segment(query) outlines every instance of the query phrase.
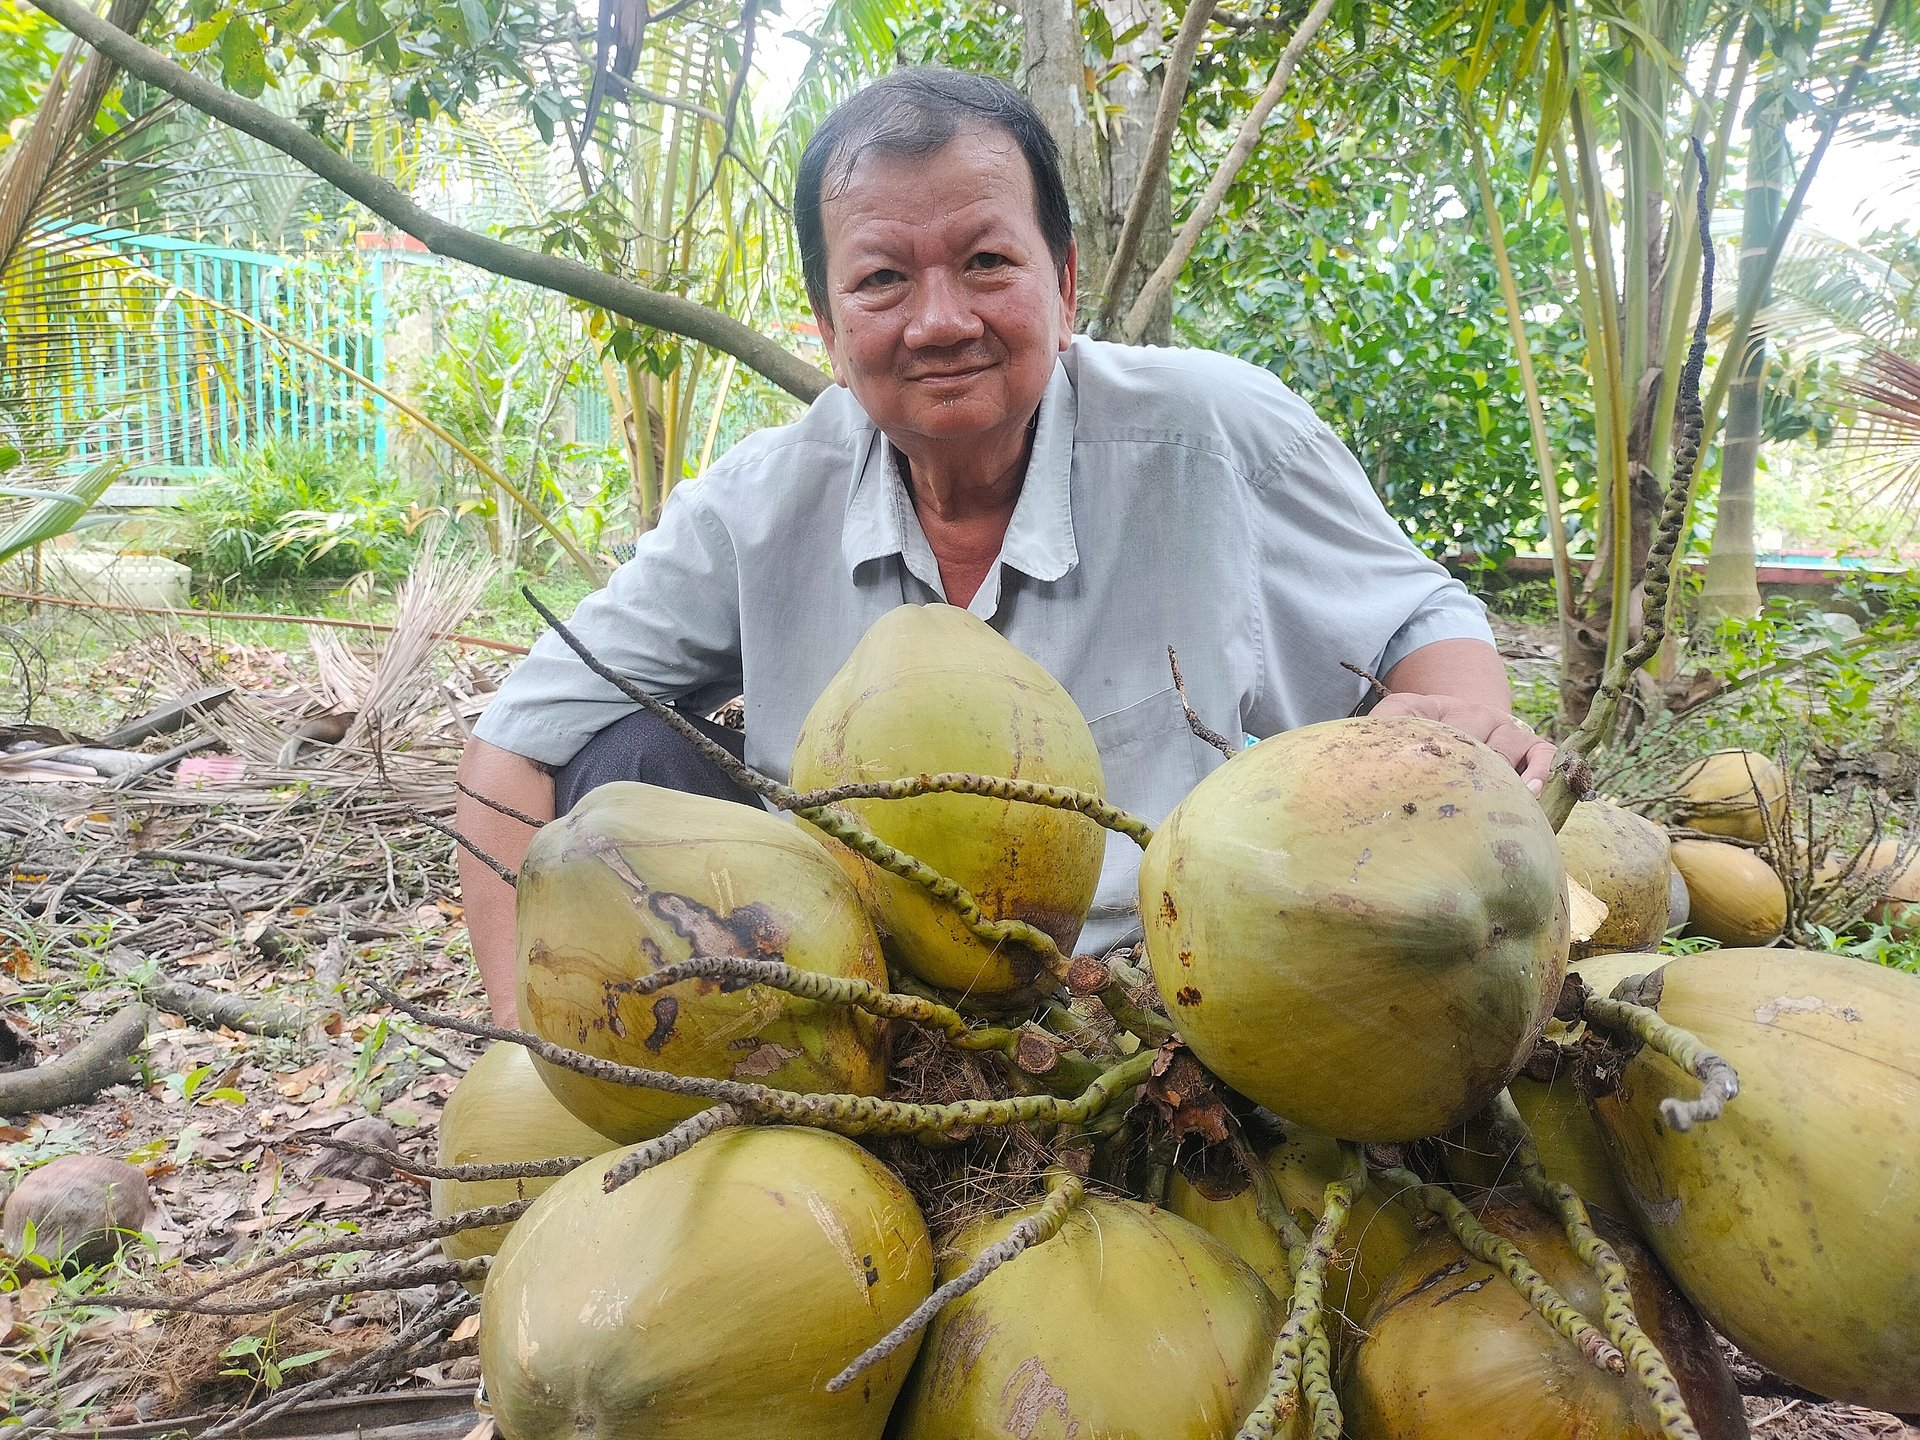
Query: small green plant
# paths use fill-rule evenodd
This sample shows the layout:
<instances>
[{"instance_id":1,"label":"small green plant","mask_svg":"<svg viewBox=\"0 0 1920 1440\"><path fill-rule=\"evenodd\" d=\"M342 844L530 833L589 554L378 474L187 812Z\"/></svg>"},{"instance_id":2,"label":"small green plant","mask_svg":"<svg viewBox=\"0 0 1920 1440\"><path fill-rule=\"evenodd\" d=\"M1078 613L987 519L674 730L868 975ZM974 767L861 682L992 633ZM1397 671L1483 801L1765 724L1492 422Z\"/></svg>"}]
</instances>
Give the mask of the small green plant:
<instances>
[{"instance_id":1,"label":"small green plant","mask_svg":"<svg viewBox=\"0 0 1920 1440\"><path fill-rule=\"evenodd\" d=\"M187 1103L208 1104L219 1100L244 1105L246 1097L242 1091L231 1086L217 1085L206 1089L206 1082L215 1077L216 1071L212 1065L203 1064L187 1072L166 1075L163 1080L167 1089Z\"/></svg>"},{"instance_id":2,"label":"small green plant","mask_svg":"<svg viewBox=\"0 0 1920 1440\"><path fill-rule=\"evenodd\" d=\"M381 474L360 456L330 455L317 445L270 445L244 455L193 491L180 511L185 528L183 558L212 581L258 587L299 579L344 580L366 572L385 577L404 574L413 559L417 531L438 512L421 506L414 487L392 474Z\"/></svg>"},{"instance_id":3,"label":"small green plant","mask_svg":"<svg viewBox=\"0 0 1920 1440\"><path fill-rule=\"evenodd\" d=\"M1824 926L1813 927L1819 948L1831 953L1852 956L1907 973L1920 975L1920 937L1898 937L1884 924L1867 925L1861 933L1842 934Z\"/></svg>"},{"instance_id":4,"label":"small green plant","mask_svg":"<svg viewBox=\"0 0 1920 1440\"><path fill-rule=\"evenodd\" d=\"M1703 936L1684 936L1675 930L1662 939L1657 953L1667 956L1684 956L1720 948L1720 942Z\"/></svg>"},{"instance_id":5,"label":"small green plant","mask_svg":"<svg viewBox=\"0 0 1920 1440\"><path fill-rule=\"evenodd\" d=\"M270 1393L280 1389L290 1371L319 1362L335 1353L331 1348L316 1349L289 1356L279 1355L275 1322L270 1321L266 1335L242 1335L231 1342L221 1351L221 1358L231 1363L219 1373L249 1381L257 1389L263 1388Z\"/></svg>"}]
</instances>

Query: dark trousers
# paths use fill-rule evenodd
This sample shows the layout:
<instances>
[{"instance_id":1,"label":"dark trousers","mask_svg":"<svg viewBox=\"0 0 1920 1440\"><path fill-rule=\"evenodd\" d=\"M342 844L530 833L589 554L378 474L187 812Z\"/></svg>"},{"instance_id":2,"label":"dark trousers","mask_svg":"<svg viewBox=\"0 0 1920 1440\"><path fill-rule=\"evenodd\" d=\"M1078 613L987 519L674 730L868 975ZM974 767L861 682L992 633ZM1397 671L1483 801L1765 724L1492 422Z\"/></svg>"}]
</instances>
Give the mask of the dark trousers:
<instances>
[{"instance_id":1,"label":"dark trousers","mask_svg":"<svg viewBox=\"0 0 1920 1440\"><path fill-rule=\"evenodd\" d=\"M670 789L760 807L760 799L734 781L663 720L642 709L601 730L569 762L553 771L555 815L566 815L588 791L614 781L636 781ZM691 724L739 758L743 758L745 733L688 715Z\"/></svg>"}]
</instances>

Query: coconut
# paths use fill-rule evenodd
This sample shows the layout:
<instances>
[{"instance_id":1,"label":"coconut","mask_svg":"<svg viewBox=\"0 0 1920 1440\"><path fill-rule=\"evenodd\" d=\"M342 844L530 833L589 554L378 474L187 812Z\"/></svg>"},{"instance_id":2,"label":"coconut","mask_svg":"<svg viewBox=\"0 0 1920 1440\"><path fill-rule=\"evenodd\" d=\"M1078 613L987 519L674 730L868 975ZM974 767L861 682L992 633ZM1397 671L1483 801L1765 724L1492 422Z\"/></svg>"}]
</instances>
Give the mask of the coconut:
<instances>
[{"instance_id":1,"label":"coconut","mask_svg":"<svg viewBox=\"0 0 1920 1440\"><path fill-rule=\"evenodd\" d=\"M1689 896L1688 932L1735 946L1763 945L1780 937L1785 923L1787 898L1785 887L1778 874L1756 852L1718 841L1675 840L1672 847L1673 861L1685 880Z\"/></svg>"},{"instance_id":2,"label":"coconut","mask_svg":"<svg viewBox=\"0 0 1920 1440\"><path fill-rule=\"evenodd\" d=\"M466 1072L444 1105L439 1121L437 1162L442 1166L504 1164L601 1154L617 1143L581 1122L552 1095L523 1046L503 1042L491 1046ZM436 1218L543 1194L557 1176L483 1181L433 1180L430 1184L431 1209ZM511 1223L460 1232L442 1239L441 1246L450 1260L463 1260L496 1253L511 1228Z\"/></svg>"},{"instance_id":3,"label":"coconut","mask_svg":"<svg viewBox=\"0 0 1920 1440\"><path fill-rule=\"evenodd\" d=\"M1608 908L1605 918L1576 952L1586 954L1650 949L1657 945L1669 926L1670 843L1663 829L1642 817L1604 801L1577 803L1557 836L1570 879L1585 887Z\"/></svg>"},{"instance_id":4,"label":"coconut","mask_svg":"<svg viewBox=\"0 0 1920 1440\"><path fill-rule=\"evenodd\" d=\"M752 1081L794 1091L880 1094L888 1068L884 1031L871 1017L846 1007L803 1001L767 987L691 979L642 997L633 983L665 966L695 956L742 956L885 985L887 979L874 930L850 881L812 834L762 811L715 799L628 782L593 789L570 814L543 827L523 861L517 886L518 994L522 1021L543 1038L605 1059L684 1075ZM704 1107L703 1102L589 1078L536 1059L536 1066L557 1098L590 1128L624 1143L656 1136Z\"/></svg>"},{"instance_id":5,"label":"coconut","mask_svg":"<svg viewBox=\"0 0 1920 1440\"><path fill-rule=\"evenodd\" d=\"M1508 1083L1508 1094L1532 1135L1543 1168L1550 1178L1568 1183L1591 1206L1597 1205L1616 1220L1631 1223L1632 1212L1619 1192L1607 1149L1587 1101L1576 1086L1577 1051L1568 1047L1558 1052L1556 1064L1545 1080L1524 1072ZM1441 1157L1448 1177L1456 1186L1485 1190L1516 1182L1504 1153L1483 1113L1449 1136ZM1621 981L1648 973L1663 963L1665 958L1635 951L1584 958L1569 967L1594 995L1608 996ZM1529 1073L1541 1063L1537 1058L1529 1063Z\"/></svg>"},{"instance_id":6,"label":"coconut","mask_svg":"<svg viewBox=\"0 0 1920 1440\"><path fill-rule=\"evenodd\" d=\"M30 1171L7 1197L0 1229L0 1251L32 1264L32 1268L79 1269L109 1263L128 1239L146 1227L153 1217L154 1205L146 1174L134 1165L100 1155L76 1154L59 1157Z\"/></svg>"},{"instance_id":7,"label":"coconut","mask_svg":"<svg viewBox=\"0 0 1920 1440\"><path fill-rule=\"evenodd\" d=\"M599 1155L559 1181L522 1217L502 1247L485 1287L480 1336L481 1374L501 1433L513 1440L572 1440L578 1436L664 1440L878 1440L917 1347L917 1336L837 1395L826 1384L931 1294L932 1249L920 1213L893 1173L846 1138L802 1128L772 1127L722 1131L608 1194L602 1177L628 1150Z\"/></svg>"},{"instance_id":8,"label":"coconut","mask_svg":"<svg viewBox=\"0 0 1920 1440\"><path fill-rule=\"evenodd\" d=\"M1686 928L1691 916L1691 899L1684 876L1677 865L1671 865L1669 872L1669 930Z\"/></svg>"},{"instance_id":9,"label":"coconut","mask_svg":"<svg viewBox=\"0 0 1920 1440\"><path fill-rule=\"evenodd\" d=\"M1441 1133L1483 1107L1521 1066L1558 998L1570 938L1566 876L1554 835L1536 801L1508 761L1443 724L1411 717L1366 717L1314 725L1273 737L1233 758L1196 786L1160 827L1142 859L1140 908L1156 984L1175 1026L1207 1067L1236 1090L1308 1128L1353 1140L1392 1142Z\"/></svg>"},{"instance_id":10,"label":"coconut","mask_svg":"<svg viewBox=\"0 0 1920 1440\"><path fill-rule=\"evenodd\" d=\"M1865 917L1869 922L1887 926L1895 939L1920 937L1920 843L1906 836L1881 839L1866 850L1851 868L1851 874L1870 878L1877 894Z\"/></svg>"},{"instance_id":11,"label":"coconut","mask_svg":"<svg viewBox=\"0 0 1920 1440\"><path fill-rule=\"evenodd\" d=\"M1185 1220L1132 1201L1088 1198L1071 1210L1058 1234L1001 1266L976 1288L949 1304L934 1321L895 1417L892 1440L971 1440L991 1436L1045 1437L1098 1436L1105 1440L1225 1440L1264 1394L1273 1339L1285 1314L1272 1292L1242 1260ZM950 1279L1029 1214L1031 1209L964 1227L942 1265L941 1280ZM1305 1434L1299 1421L1285 1437Z\"/></svg>"},{"instance_id":12,"label":"coconut","mask_svg":"<svg viewBox=\"0 0 1920 1440\"><path fill-rule=\"evenodd\" d=\"M791 781L803 789L892 780L927 773L966 772L1103 793L1101 762L1091 732L1072 698L1046 671L971 613L949 604L896 607L872 626L812 707L795 742ZM867 830L969 890L991 920L1022 920L1047 933L1069 956L1095 894L1107 840L1099 824L1075 812L980 796L938 794L907 800L853 801L844 806ZM949 905L837 845L832 848L872 895L891 961L926 983L978 997L1023 989L1038 973L1040 956L1020 944L987 945L966 928Z\"/></svg>"},{"instance_id":13,"label":"coconut","mask_svg":"<svg viewBox=\"0 0 1920 1440\"><path fill-rule=\"evenodd\" d=\"M1357 1194L1326 1281L1325 1302L1342 1317L1357 1322L1420 1237L1415 1216L1382 1186L1375 1185ZM1213 1236L1248 1264L1277 1295L1291 1290L1291 1271L1285 1249L1273 1229L1259 1216L1257 1195L1251 1187L1226 1195L1211 1191L1204 1179L1191 1180L1176 1170L1167 1196L1167 1208ZM1283 1139L1260 1152L1285 1204L1304 1230L1310 1231L1324 1203L1325 1185L1346 1175L1349 1162L1335 1141L1299 1127L1290 1127ZM1328 1335L1338 1356L1346 1338L1346 1325L1329 1324Z\"/></svg>"},{"instance_id":14,"label":"coconut","mask_svg":"<svg viewBox=\"0 0 1920 1440\"><path fill-rule=\"evenodd\" d=\"M1640 1049L1593 1103L1627 1202L1669 1272L1709 1320L1757 1361L1795 1384L1840 1401L1904 1413L1920 1408L1920 1271L1907 1258L1920 1253L1920 1068L1912 1042L1920 1027L1920 978L1847 957L1781 949L1728 949L1673 959L1651 976L1642 994L1667 1021L1697 1036L1738 1070L1741 1089L1720 1117L1675 1134L1658 1114L1664 1096L1696 1096L1699 1084L1651 1049Z\"/></svg>"},{"instance_id":15,"label":"coconut","mask_svg":"<svg viewBox=\"0 0 1920 1440\"><path fill-rule=\"evenodd\" d=\"M1432 1229L1394 1275L1368 1316L1342 1376L1347 1436L1354 1440L1563 1440L1656 1440L1663 1434L1636 1376L1602 1371L1539 1315L1498 1270L1468 1254L1444 1227ZM1624 1261L1639 1322L1668 1361L1702 1440L1733 1440L1748 1434L1737 1387L1711 1333L1641 1247L1602 1217L1595 1222ZM1556 1222L1506 1195L1496 1195L1477 1206L1480 1223L1513 1243L1561 1294L1599 1328L1604 1295L1597 1280L1573 1252Z\"/></svg>"},{"instance_id":16,"label":"coconut","mask_svg":"<svg viewBox=\"0 0 1920 1440\"><path fill-rule=\"evenodd\" d=\"M1690 829L1760 843L1768 841L1770 825L1777 829L1784 819L1787 800L1786 778L1776 763L1759 751L1735 749L1715 752L1694 763L1679 776L1675 786L1681 797L1677 818Z\"/></svg>"}]
</instances>

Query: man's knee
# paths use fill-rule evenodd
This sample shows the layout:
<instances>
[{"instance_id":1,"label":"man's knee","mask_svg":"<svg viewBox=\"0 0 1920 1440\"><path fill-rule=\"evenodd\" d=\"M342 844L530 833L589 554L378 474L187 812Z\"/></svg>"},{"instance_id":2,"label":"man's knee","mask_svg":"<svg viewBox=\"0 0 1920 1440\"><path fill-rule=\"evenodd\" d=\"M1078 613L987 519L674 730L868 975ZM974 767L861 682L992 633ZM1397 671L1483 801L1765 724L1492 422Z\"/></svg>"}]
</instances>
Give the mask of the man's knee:
<instances>
[{"instance_id":1,"label":"man's knee","mask_svg":"<svg viewBox=\"0 0 1920 1440\"><path fill-rule=\"evenodd\" d=\"M567 763L554 769L555 814L566 814L593 788L619 781L631 781L758 806L760 802L667 722L647 710L637 710L601 730ZM693 717L687 717L696 728L740 760L744 753L745 733Z\"/></svg>"}]
</instances>

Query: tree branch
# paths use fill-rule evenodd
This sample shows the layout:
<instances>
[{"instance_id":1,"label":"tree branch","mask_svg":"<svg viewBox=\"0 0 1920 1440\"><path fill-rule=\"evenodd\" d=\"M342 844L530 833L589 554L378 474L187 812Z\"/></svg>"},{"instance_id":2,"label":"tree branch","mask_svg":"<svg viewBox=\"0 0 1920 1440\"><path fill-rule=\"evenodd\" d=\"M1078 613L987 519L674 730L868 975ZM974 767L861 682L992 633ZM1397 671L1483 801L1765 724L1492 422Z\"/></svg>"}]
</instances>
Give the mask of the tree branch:
<instances>
[{"instance_id":1,"label":"tree branch","mask_svg":"<svg viewBox=\"0 0 1920 1440\"><path fill-rule=\"evenodd\" d=\"M1288 43L1258 101L1246 117L1230 149L1159 266L1148 279L1122 324L1121 339L1133 344L1144 331L1152 313L1171 288L1197 244L1202 231L1212 222L1231 184L1259 141L1266 120L1285 92L1299 59L1333 8L1334 0L1317 0ZM54 0L35 0L35 4L52 4ZM65 6L74 0L56 0Z\"/></svg>"},{"instance_id":2,"label":"tree branch","mask_svg":"<svg viewBox=\"0 0 1920 1440\"><path fill-rule=\"evenodd\" d=\"M1132 271L1149 218L1157 207L1158 189L1166 174L1179 116L1199 47L1215 7L1215 0L1191 0L1163 72L1163 86L1145 157L1101 291L1101 303L1095 326L1096 334L1104 334L1118 318L1126 278Z\"/></svg>"},{"instance_id":3,"label":"tree branch","mask_svg":"<svg viewBox=\"0 0 1920 1440\"><path fill-rule=\"evenodd\" d=\"M86 9L78 0L32 0L37 7L127 72L194 108L269 145L438 254L580 300L649 327L689 338L732 356L793 396L809 403L831 383L824 373L771 339L720 312L675 295L654 291L566 257L546 255L475 232L433 216L387 180L367 172L301 126L186 70Z\"/></svg>"}]
</instances>

